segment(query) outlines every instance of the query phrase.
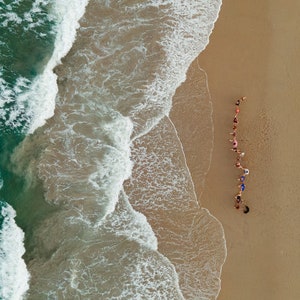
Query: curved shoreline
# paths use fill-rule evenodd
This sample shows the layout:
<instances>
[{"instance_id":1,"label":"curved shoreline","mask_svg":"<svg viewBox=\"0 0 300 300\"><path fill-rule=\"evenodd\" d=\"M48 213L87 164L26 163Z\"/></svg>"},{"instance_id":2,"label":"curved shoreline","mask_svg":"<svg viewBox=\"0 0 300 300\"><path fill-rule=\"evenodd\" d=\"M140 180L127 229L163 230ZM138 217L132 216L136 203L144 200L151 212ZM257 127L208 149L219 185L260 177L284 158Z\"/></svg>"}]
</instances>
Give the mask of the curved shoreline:
<instances>
[{"instance_id":1,"label":"curved shoreline","mask_svg":"<svg viewBox=\"0 0 300 300\"><path fill-rule=\"evenodd\" d=\"M299 84L299 71L296 63L300 47L298 39L299 27L295 26L297 18L297 12L300 7L297 1L283 4L281 1L241 2L229 0L224 3L209 44L206 50L200 55L199 60L209 75L211 92L214 106L215 142L212 163L207 179L207 185L202 198L203 203L223 223L228 247L228 255L222 272L222 288L218 300L287 299L299 299L300 289L297 280L299 276L299 259L300 251L298 218L299 202L296 195L300 194L299 185L293 179L299 175L299 156L297 152L300 142L298 131L299 125ZM245 197L251 207L251 212L246 215L234 209L234 196L237 186L236 178L238 171L233 167L232 154L228 146L228 134L231 130L233 101L246 94L247 101L241 114L243 121L239 125L239 130L244 139L241 143L246 150L245 166L251 169Z\"/></svg>"},{"instance_id":2,"label":"curved shoreline","mask_svg":"<svg viewBox=\"0 0 300 300\"><path fill-rule=\"evenodd\" d=\"M213 108L209 89L207 73L200 66L197 57L190 66L187 72L186 81L179 86L173 98L173 103L170 115L170 119L174 126L179 142L180 142L185 161L186 167L190 175L191 181L193 185L196 200L202 211L204 211L219 224L223 237L224 257L218 273L220 282L218 292L215 299L216 299L221 289L221 279L222 269L227 257L227 249L224 229L221 222L201 203L202 195L205 188L205 183L211 166L214 147L214 133L213 112ZM202 178L197 170L197 165L201 165L204 157L207 157L207 151L209 140L211 141L211 146L209 153L209 159ZM198 109L201 114L203 105L209 107L208 114L200 115L206 119L207 124L199 124L199 118L190 116ZM202 156L192 152L192 149L197 151L195 145L199 139L200 146L203 150ZM192 125L197 134L192 137L189 134L189 129ZM210 125L209 129L203 131L202 125L206 126ZM190 106L190 109L183 109L183 105L186 108ZM206 91L203 91L203 86L206 86ZM203 79L206 85L203 85Z\"/></svg>"}]
</instances>

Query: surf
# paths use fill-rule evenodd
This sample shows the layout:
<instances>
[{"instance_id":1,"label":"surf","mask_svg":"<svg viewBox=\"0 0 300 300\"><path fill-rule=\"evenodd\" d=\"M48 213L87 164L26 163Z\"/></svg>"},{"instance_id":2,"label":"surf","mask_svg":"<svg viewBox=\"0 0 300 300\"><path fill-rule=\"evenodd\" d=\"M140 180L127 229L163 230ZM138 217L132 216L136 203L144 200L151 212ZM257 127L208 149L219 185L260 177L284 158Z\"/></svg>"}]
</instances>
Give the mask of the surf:
<instances>
[{"instance_id":1,"label":"surf","mask_svg":"<svg viewBox=\"0 0 300 300\"><path fill-rule=\"evenodd\" d=\"M27 293L28 297L93 297L100 294L107 299L147 295L148 299L188 299L199 294L196 287L199 282L184 281L184 269L189 279L195 270L188 264L185 255L183 264L175 263L179 256L174 249L179 245L166 239L164 234L178 235L180 243L186 242L192 249L210 242L204 238L198 240L193 231L188 233L195 237L196 243L182 239L189 225L196 230L204 228L207 221L199 211L193 187L176 130L168 118L176 88L185 80L187 70L191 62L206 46L220 7L220 1L198 1L185 3L169 1L149 1L145 3L102 1L88 4L79 25L74 18L71 28L78 28L76 37L65 49L58 46L67 36L56 34L56 42L53 54L33 83L32 89L21 95L21 104L33 99L26 109L29 116L25 131L27 135L10 157L10 172L24 181L21 190L31 207L43 212L35 219L30 219L31 232L27 229L27 249L25 257L33 281ZM179 217L179 211L194 217L188 218L184 217L185 223L156 225L162 220L155 219L155 214L149 215L149 208L153 212L166 208ZM201 295L215 295L219 285L214 267L203 271L212 274L206 291L201 289ZM221 243L220 254L224 242L220 228L212 227L218 232L212 238ZM153 188L147 190L143 185L143 179L148 180ZM61 3L58 9L63 14L68 6ZM155 160L155 164L147 159L147 152ZM67 56L62 59L62 55L67 52L72 43L72 48ZM212 256L204 258L210 262L216 259ZM20 205L17 214L22 221ZM114 285L121 278L122 285ZM68 27L56 21L57 26ZM30 201L30 195L39 195ZM177 173L185 174L179 179ZM208 286L213 281L214 289ZM81 8L87 3L81 1ZM154 143L157 148L150 150ZM177 229L172 233L173 224ZM173 171L163 173L164 169ZM75 16L80 17L82 10ZM174 145L175 151L169 151ZM24 215L23 222L29 216Z\"/></svg>"}]
</instances>

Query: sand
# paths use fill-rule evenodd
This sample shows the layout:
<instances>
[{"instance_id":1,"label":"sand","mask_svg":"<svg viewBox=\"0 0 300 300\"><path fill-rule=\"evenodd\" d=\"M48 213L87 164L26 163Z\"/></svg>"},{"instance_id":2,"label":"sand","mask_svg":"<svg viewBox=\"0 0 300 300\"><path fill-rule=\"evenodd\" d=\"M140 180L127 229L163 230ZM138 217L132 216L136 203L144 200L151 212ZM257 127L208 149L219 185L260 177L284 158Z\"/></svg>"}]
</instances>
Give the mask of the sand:
<instances>
[{"instance_id":1,"label":"sand","mask_svg":"<svg viewBox=\"0 0 300 300\"><path fill-rule=\"evenodd\" d=\"M180 87L182 96L182 89L189 90L199 74L199 65L207 72L213 110L214 134L214 147L211 164L205 184L197 181L197 163L201 163L202 155L197 156L190 150L196 137L182 128L199 128L199 122L194 118L178 119L178 113L171 112L171 117L176 126L185 151L197 193L203 207L208 208L211 213L220 220L224 228L227 244L228 253L221 277L222 285L218 300L289 299L300 299L300 286L298 282L300 277L300 230L298 213L300 212L300 159L298 154L300 146L300 135L297 131L300 126L300 102L298 98L300 94L298 58L300 51L300 29L298 25L300 5L298 0L248 1L224 0L219 17L207 47L192 65L189 71L187 81ZM230 149L229 141L234 111L234 102L241 96L247 96L247 100L241 105L238 129L239 147L246 152L243 164L250 169L243 196L250 208L250 213L246 215L234 208L234 196L238 190L237 179L240 171L234 167L235 155Z\"/></svg>"}]
</instances>

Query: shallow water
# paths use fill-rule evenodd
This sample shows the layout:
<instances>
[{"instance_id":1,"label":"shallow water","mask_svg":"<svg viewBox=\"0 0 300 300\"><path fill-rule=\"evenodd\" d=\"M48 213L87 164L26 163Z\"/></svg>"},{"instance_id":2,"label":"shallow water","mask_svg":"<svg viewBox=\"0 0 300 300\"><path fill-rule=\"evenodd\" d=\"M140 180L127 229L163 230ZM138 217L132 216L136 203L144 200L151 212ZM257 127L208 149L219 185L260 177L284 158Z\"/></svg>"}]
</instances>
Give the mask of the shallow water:
<instances>
[{"instance_id":1,"label":"shallow water","mask_svg":"<svg viewBox=\"0 0 300 300\"><path fill-rule=\"evenodd\" d=\"M179 285L185 299L214 299L220 287L220 268L224 260L224 240L222 227L219 222L212 217L207 210L200 208L195 193L193 184L175 128L169 118L165 117L155 128L146 135L135 141L132 156L135 163L132 176L125 186L128 191L129 198L133 207L144 214L152 227L158 240L158 250L168 258L174 266L179 277ZM208 163L210 158L207 154Z\"/></svg>"},{"instance_id":2,"label":"shallow water","mask_svg":"<svg viewBox=\"0 0 300 300\"><path fill-rule=\"evenodd\" d=\"M137 1L90 1L84 16L81 20L76 39L69 54L55 70L58 80L58 92L55 102L55 114L41 127L36 129L53 111L52 99L55 87L45 94L49 101L45 115L37 109L31 111L25 128L30 134L20 143L22 136L15 143L16 137L12 137L13 146L2 147L7 159L2 161L3 186L1 196L14 207L17 213L16 221L25 233L25 260L31 277L26 297L30 299L100 299L199 299L214 299L218 293L220 285L219 274L225 253L222 227L207 211L200 208L181 145L174 127L168 116L176 88L184 81L188 66L205 46L218 12L220 3L216 1L190 1L185 3L170 1L148 1L142 4ZM49 63L44 69L50 72L59 60L56 49ZM42 108L38 101L28 108ZM55 74L35 81L42 82L46 78L55 79ZM212 149L207 149L207 166ZM58 38L54 48L59 49ZM85 3L78 1L82 8ZM42 83L40 91L44 91Z\"/></svg>"}]
</instances>

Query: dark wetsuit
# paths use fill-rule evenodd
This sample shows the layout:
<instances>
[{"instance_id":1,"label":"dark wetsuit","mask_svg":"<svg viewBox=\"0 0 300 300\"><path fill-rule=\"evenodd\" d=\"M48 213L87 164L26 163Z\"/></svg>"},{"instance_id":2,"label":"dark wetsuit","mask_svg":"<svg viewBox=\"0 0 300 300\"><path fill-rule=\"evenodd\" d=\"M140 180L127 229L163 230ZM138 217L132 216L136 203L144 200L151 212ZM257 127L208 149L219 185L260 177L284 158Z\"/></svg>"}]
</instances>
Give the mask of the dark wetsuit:
<instances>
[{"instance_id":1,"label":"dark wetsuit","mask_svg":"<svg viewBox=\"0 0 300 300\"><path fill-rule=\"evenodd\" d=\"M250 210L248 206L246 205L243 211L246 215Z\"/></svg>"}]
</instances>

